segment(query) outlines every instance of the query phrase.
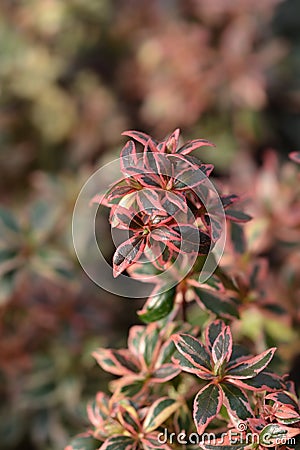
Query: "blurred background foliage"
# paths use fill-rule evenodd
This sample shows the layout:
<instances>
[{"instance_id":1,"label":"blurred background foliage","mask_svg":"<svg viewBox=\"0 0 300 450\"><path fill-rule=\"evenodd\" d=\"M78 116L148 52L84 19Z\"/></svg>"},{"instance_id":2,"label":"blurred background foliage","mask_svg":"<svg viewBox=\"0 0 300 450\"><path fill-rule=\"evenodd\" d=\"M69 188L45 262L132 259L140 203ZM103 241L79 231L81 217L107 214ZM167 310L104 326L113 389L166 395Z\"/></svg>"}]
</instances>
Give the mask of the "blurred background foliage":
<instances>
[{"instance_id":1,"label":"blurred background foliage","mask_svg":"<svg viewBox=\"0 0 300 450\"><path fill-rule=\"evenodd\" d=\"M95 366L89 352L97 346L125 344L127 327L135 320L137 301L121 300L99 289L85 275L75 257L71 235L71 220L74 204L80 189L91 173L105 162L117 156L123 143L120 133L126 129L140 129L160 139L177 127L181 127L185 138L205 138L217 143L217 149L201 151L202 159L216 164L215 174L228 188L252 199L248 207L256 218L247 229L250 245L247 258L237 262L236 269L243 271L253 256L264 256L271 267L267 287L280 303L285 297L291 319L285 323L286 370L292 369L296 380L294 330L299 320L299 254L294 250L299 237L299 182L295 165L286 161L288 152L300 149L300 3L296 0L72 0L2 0L0 4L0 233L0 435L1 449L56 450L63 447L71 436L84 426L84 407L87 398L99 389L105 389L106 378ZM259 313L251 310L242 322L245 338L279 339L276 322L267 326ZM254 299L261 295L261 286L254 286L251 294ZM108 237L106 252L110 256L113 250Z\"/></svg>"}]
</instances>

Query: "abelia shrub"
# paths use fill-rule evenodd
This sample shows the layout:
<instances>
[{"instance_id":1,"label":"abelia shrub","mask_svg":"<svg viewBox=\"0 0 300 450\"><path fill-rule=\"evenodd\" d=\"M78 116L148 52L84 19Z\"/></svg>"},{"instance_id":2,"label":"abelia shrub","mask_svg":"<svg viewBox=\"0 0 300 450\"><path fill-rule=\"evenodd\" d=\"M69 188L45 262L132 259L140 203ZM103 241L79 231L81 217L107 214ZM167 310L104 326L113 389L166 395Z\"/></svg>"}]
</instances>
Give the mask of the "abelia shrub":
<instances>
[{"instance_id":1,"label":"abelia shrub","mask_svg":"<svg viewBox=\"0 0 300 450\"><path fill-rule=\"evenodd\" d=\"M129 131L122 133L132 138L121 151L121 165L122 179L113 184L106 193L95 196L92 203L101 203L110 208L110 222L112 227L127 232L127 237L117 248L113 257L113 276L117 277L125 273L134 279L154 284L153 291L137 315L146 325L134 325L129 331L127 349L98 348L93 355L103 370L115 377L108 385L112 395L100 391L88 408L88 416L91 426L87 432L74 439L67 450L103 450L174 449L183 447L173 436L185 435L184 448L215 450L282 448L295 449L295 438L300 434L298 405L293 385L283 373L273 369L280 356L274 356L276 348L273 342L242 342L237 332L240 315L247 309L251 295L263 311L266 306L263 287L265 264L263 259L256 259L247 255L247 266L243 260L243 247L245 240L242 224L252 218L238 208L238 195L221 193L212 199L208 179L214 167L189 154L203 146L214 146L208 140L199 139L180 145L178 129L160 143L143 132ZM237 262L237 268L217 264L206 281L200 281L199 276L218 241L227 222L231 222L231 258ZM219 213L211 214L207 205L215 206L219 203L223 211L224 223ZM172 272L173 286L164 285L162 276L168 271ZM194 434L202 441L190 442L187 437ZM232 433L239 433L238 441L232 442ZM206 433L212 433L216 441L211 442ZM247 433L259 439L249 442ZM247 270L241 275L243 263Z\"/></svg>"}]
</instances>

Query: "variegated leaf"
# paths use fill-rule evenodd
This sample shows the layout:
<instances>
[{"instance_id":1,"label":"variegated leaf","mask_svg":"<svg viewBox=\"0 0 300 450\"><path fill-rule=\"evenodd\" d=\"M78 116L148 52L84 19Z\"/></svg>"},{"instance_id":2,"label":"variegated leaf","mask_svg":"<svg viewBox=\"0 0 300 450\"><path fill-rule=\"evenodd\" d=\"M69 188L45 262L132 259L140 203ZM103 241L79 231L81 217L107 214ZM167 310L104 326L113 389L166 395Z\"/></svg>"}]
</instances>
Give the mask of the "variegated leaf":
<instances>
[{"instance_id":1,"label":"variegated leaf","mask_svg":"<svg viewBox=\"0 0 300 450\"><path fill-rule=\"evenodd\" d=\"M243 361L243 362L238 363L230 368L227 373L228 377L239 379L245 379L252 378L259 374L263 369L265 369L273 357L273 356L277 348L272 348L256 356Z\"/></svg>"},{"instance_id":2,"label":"variegated leaf","mask_svg":"<svg viewBox=\"0 0 300 450\"><path fill-rule=\"evenodd\" d=\"M231 332L229 326L226 326L222 331L217 337L212 347L212 358L214 362L215 374L219 367L223 366L224 362L229 362L232 352L232 337Z\"/></svg>"},{"instance_id":3,"label":"variegated leaf","mask_svg":"<svg viewBox=\"0 0 300 450\"><path fill-rule=\"evenodd\" d=\"M213 374L205 368L204 367L200 368L195 366L188 358L178 352L176 352L174 356L172 358L172 362L183 371L196 375L201 379L206 380L211 380L214 378L214 374Z\"/></svg>"},{"instance_id":4,"label":"variegated leaf","mask_svg":"<svg viewBox=\"0 0 300 450\"><path fill-rule=\"evenodd\" d=\"M210 383L199 391L194 400L193 413L194 421L198 432L201 436L207 426L216 416L219 412L221 408L223 400L223 394L221 389L219 385L212 383Z\"/></svg>"},{"instance_id":5,"label":"variegated leaf","mask_svg":"<svg viewBox=\"0 0 300 450\"><path fill-rule=\"evenodd\" d=\"M153 322L146 327L142 336L140 340L139 345L140 346L139 351L141 363L143 363L145 368L149 367L156 360L161 344L158 326Z\"/></svg>"},{"instance_id":6,"label":"variegated leaf","mask_svg":"<svg viewBox=\"0 0 300 450\"><path fill-rule=\"evenodd\" d=\"M177 367L170 363L171 364L165 364L160 367L159 368L154 370L151 375L151 382L160 383L162 383L170 380L177 376L181 371L181 369Z\"/></svg>"},{"instance_id":7,"label":"variegated leaf","mask_svg":"<svg viewBox=\"0 0 300 450\"><path fill-rule=\"evenodd\" d=\"M225 323L221 320L215 320L215 321L210 324L210 325L206 327L205 332L206 348L211 352L214 343L217 337L225 328Z\"/></svg>"},{"instance_id":8,"label":"variegated leaf","mask_svg":"<svg viewBox=\"0 0 300 450\"><path fill-rule=\"evenodd\" d=\"M155 430L167 420L176 410L179 406L179 404L176 400L166 397L164 397L157 400L151 405L147 414L144 421L143 426L144 431L148 433Z\"/></svg>"},{"instance_id":9,"label":"variegated leaf","mask_svg":"<svg viewBox=\"0 0 300 450\"><path fill-rule=\"evenodd\" d=\"M215 144L211 143L210 141L202 139L197 139L188 142L177 150L177 153L184 155L186 155L188 154L194 150L203 146L206 146L215 147Z\"/></svg>"},{"instance_id":10,"label":"variegated leaf","mask_svg":"<svg viewBox=\"0 0 300 450\"><path fill-rule=\"evenodd\" d=\"M180 354L184 356L194 367L200 371L207 372L211 372L211 364L210 357L207 352L203 344L197 339L190 335L186 334L177 334L172 338L176 347Z\"/></svg>"},{"instance_id":11,"label":"variegated leaf","mask_svg":"<svg viewBox=\"0 0 300 450\"><path fill-rule=\"evenodd\" d=\"M94 450L99 449L99 445L101 445L101 442L93 437L90 433L82 433L76 437L71 441L70 445L65 448L65 450Z\"/></svg>"},{"instance_id":12,"label":"variegated leaf","mask_svg":"<svg viewBox=\"0 0 300 450\"><path fill-rule=\"evenodd\" d=\"M230 209L231 210L225 210L225 214L228 219L234 222L247 222L251 220L253 218L244 212Z\"/></svg>"},{"instance_id":13,"label":"variegated leaf","mask_svg":"<svg viewBox=\"0 0 300 450\"><path fill-rule=\"evenodd\" d=\"M165 141L166 152L168 153L172 153L172 154L176 153L179 139L180 131L180 130L178 127Z\"/></svg>"},{"instance_id":14,"label":"variegated leaf","mask_svg":"<svg viewBox=\"0 0 300 450\"><path fill-rule=\"evenodd\" d=\"M140 372L140 367L137 359L126 349L115 350L102 348L100 348L92 353L93 356L101 367L106 371L115 375L127 375Z\"/></svg>"},{"instance_id":15,"label":"variegated leaf","mask_svg":"<svg viewBox=\"0 0 300 450\"><path fill-rule=\"evenodd\" d=\"M196 295L196 300L200 305L201 307L213 312L217 317L230 318L235 318L239 317L238 308L237 303L232 300L227 298L223 298L219 295L216 294L212 291L205 289L194 287L194 291Z\"/></svg>"},{"instance_id":16,"label":"variegated leaf","mask_svg":"<svg viewBox=\"0 0 300 450\"><path fill-rule=\"evenodd\" d=\"M138 235L128 239L119 246L116 251L113 258L113 276L116 277L122 273L125 269L135 262L139 260L143 253L145 248L145 241L143 236Z\"/></svg>"},{"instance_id":17,"label":"variegated leaf","mask_svg":"<svg viewBox=\"0 0 300 450\"><path fill-rule=\"evenodd\" d=\"M243 421L248 419L249 417L253 417L253 413L250 406L248 398L243 390L231 384L227 383L222 383L221 386L224 396L224 403L228 411L229 415L235 418L235 419L239 419Z\"/></svg>"},{"instance_id":18,"label":"variegated leaf","mask_svg":"<svg viewBox=\"0 0 300 450\"><path fill-rule=\"evenodd\" d=\"M130 131L125 131L120 134L127 136L128 136L134 139L138 142L145 146L148 142L150 139L156 146L157 142L147 134L139 131L129 130Z\"/></svg>"},{"instance_id":19,"label":"variegated leaf","mask_svg":"<svg viewBox=\"0 0 300 450\"><path fill-rule=\"evenodd\" d=\"M121 435L117 436L114 436L107 439L102 445L99 449L100 450L136 450L136 447L135 442L132 437Z\"/></svg>"},{"instance_id":20,"label":"variegated leaf","mask_svg":"<svg viewBox=\"0 0 300 450\"><path fill-rule=\"evenodd\" d=\"M266 391L270 392L279 390L283 388L283 385L281 379L278 375L263 371L254 377L253 378L245 379L227 378L237 386L253 391Z\"/></svg>"}]
</instances>

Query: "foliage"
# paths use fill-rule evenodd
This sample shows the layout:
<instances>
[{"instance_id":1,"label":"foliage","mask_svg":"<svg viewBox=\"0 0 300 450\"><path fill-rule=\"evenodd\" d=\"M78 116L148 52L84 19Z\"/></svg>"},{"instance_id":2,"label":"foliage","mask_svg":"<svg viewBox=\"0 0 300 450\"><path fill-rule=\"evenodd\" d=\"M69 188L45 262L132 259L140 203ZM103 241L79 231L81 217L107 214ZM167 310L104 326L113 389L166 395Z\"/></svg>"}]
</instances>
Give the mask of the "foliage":
<instances>
[{"instance_id":1,"label":"foliage","mask_svg":"<svg viewBox=\"0 0 300 450\"><path fill-rule=\"evenodd\" d=\"M107 390L108 373L95 369L90 354L97 347L124 347L125 330L140 320L147 324L157 320L162 328L169 315L186 320L203 328L217 317L232 325L233 339L255 355L271 347L279 347L271 363L273 370L280 374L287 372L297 381L297 369L300 284L299 235L299 182L296 161L300 145L298 104L299 76L299 2L292 0L239 0L232 2L217 0L171 0L166 2L141 0L30 0L22 1L2 0L0 4L0 74L1 96L0 119L0 381L0 441L4 450L56 450L64 447L71 436L86 426L85 403L98 390ZM227 221L227 244L221 264L206 284L198 284L198 272L206 255L197 256L194 266L182 282L163 293L155 285L151 298L144 304L132 299L130 304L94 287L80 268L74 253L71 232L72 213L77 196L86 180L97 168L118 155L121 131L133 127L153 132L159 139L153 143L159 145L169 131L180 125L187 141L201 135L218 145L213 149L205 138L189 157L201 156L201 163L209 172L214 163L213 176L228 219L240 203L253 219L242 225ZM149 280L162 270L143 260L126 268L131 277ZM105 258L110 261L114 249L104 214L97 225ZM175 209L182 206L185 188L166 194ZM128 175L120 186L119 195L130 180L133 198L140 195L139 182ZM77 448L96 445L90 433L77 441ZM188 254L180 254L176 278L189 259ZM209 224L203 210L200 221L208 230ZM138 151L142 143L129 131ZM199 337L196 330L187 328L184 332ZM181 378L183 374L171 381L176 385ZM287 163L287 152L292 152L291 160Z\"/></svg>"},{"instance_id":2,"label":"foliage","mask_svg":"<svg viewBox=\"0 0 300 450\"><path fill-rule=\"evenodd\" d=\"M251 289L259 294L254 300L264 312L269 305L260 292L260 280L266 281L265 265L260 258L247 261L249 274L242 279L234 274L239 262L248 253L236 246L234 233L225 252L225 259L234 258L234 263L229 268L218 265L206 282L200 282L198 276L211 250L220 237L220 224L216 218L212 221L206 207L207 191L202 174L209 177L213 167L202 163L188 153L209 142L199 139L178 147L179 129L159 143L144 133L132 131L124 133L138 141L142 146L140 153L131 139L122 149L120 162L124 179L113 185L105 195L99 194L93 199L94 203L104 203L109 209L111 226L128 231L130 237L118 246L113 258L114 277L127 270L130 275L142 281L150 281L157 284L138 317L148 324L130 327L127 348L117 349L98 348L93 354L102 369L118 377L110 382L111 396L99 391L94 402L87 407L91 427L85 436L76 438L66 449L77 449L79 440L83 449L164 449L181 448L171 437L183 433L187 438L196 432L202 449L235 449L296 448L296 438L300 433L300 417L294 386L287 376L271 369L276 348L262 345L260 353L253 356L244 346L232 341L239 317L247 312ZM236 227L244 243L244 231L240 223L247 223L251 218L235 207L234 214L230 208L225 216L231 227ZM175 286L171 289L163 289L156 276L173 266L178 270ZM236 195L221 195L221 203L225 210L240 199ZM196 255L185 276L180 278L180 268L189 263L190 254ZM197 320L192 321L189 311L196 306L201 309ZM274 314L286 315L286 311L273 305ZM191 441L185 440L185 449L196 448ZM207 428L216 439L213 443L207 437ZM238 433L239 438L235 442L231 436ZM205 195L197 195L196 186ZM162 435L167 437L164 442L159 441ZM249 442L249 436L258 438ZM175 199L169 197L172 191Z\"/></svg>"}]
</instances>

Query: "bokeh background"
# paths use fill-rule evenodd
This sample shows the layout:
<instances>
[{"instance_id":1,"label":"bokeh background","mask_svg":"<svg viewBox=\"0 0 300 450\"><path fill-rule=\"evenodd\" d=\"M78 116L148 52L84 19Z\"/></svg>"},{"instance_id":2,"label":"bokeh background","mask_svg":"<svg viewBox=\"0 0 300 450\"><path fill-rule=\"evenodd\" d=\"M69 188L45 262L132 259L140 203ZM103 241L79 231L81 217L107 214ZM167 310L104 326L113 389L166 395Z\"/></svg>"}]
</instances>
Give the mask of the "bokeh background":
<instances>
[{"instance_id":1,"label":"bokeh background","mask_svg":"<svg viewBox=\"0 0 300 450\"><path fill-rule=\"evenodd\" d=\"M94 285L79 266L72 245L71 220L74 203L83 184L94 170L116 157L125 141L120 132L128 129L142 130L160 140L179 126L185 139L206 138L217 144L216 150L202 150L203 160L215 164L215 176L245 196L253 197L250 207L259 218L255 230L259 236L253 246L253 253L266 255L276 275L281 274L281 288L289 297L288 308L296 324L295 300L299 289L300 255L278 252L278 244L285 240L290 245L299 238L299 214L290 213L299 202L299 188L295 164L288 162L288 153L300 149L300 4L297 0L1 0L0 7L0 278L0 446L2 450L61 450L70 437L85 427L85 401L106 384L107 378L95 365L89 353L98 345L124 345L128 325L137 321L135 310L140 302L117 298ZM286 350L287 370L292 369L296 380L296 344L291 345L294 335L291 328L287 328L285 338L290 350ZM107 234L105 251L108 259L114 251L104 219L103 232Z\"/></svg>"}]
</instances>

